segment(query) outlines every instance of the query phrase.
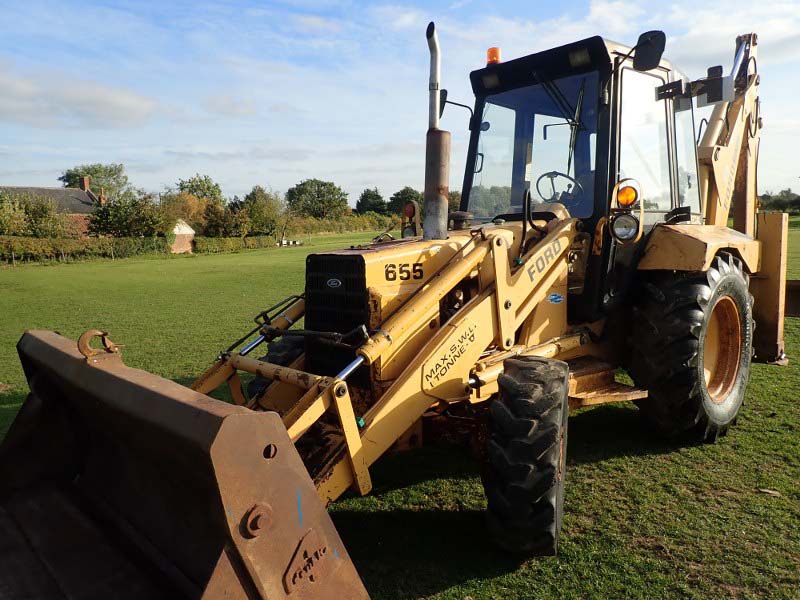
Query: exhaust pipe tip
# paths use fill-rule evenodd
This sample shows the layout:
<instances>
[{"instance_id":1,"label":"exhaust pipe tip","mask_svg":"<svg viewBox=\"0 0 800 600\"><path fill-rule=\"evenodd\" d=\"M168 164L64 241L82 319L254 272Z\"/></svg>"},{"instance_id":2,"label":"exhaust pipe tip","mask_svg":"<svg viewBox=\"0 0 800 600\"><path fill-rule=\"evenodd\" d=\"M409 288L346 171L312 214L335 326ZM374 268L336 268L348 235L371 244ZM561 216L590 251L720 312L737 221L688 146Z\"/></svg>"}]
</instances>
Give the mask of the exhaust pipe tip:
<instances>
[{"instance_id":1,"label":"exhaust pipe tip","mask_svg":"<svg viewBox=\"0 0 800 600\"><path fill-rule=\"evenodd\" d=\"M435 33L435 24L432 20L428 25L426 31L426 37L430 40L433 36Z\"/></svg>"}]
</instances>

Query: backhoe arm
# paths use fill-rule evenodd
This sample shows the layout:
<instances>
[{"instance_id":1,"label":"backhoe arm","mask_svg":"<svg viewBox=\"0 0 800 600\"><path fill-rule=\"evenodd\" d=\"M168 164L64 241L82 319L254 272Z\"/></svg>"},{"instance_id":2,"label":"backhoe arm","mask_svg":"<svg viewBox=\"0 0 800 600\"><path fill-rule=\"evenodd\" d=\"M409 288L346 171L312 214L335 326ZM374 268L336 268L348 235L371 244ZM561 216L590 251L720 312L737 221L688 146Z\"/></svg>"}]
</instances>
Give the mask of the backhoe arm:
<instances>
[{"instance_id":1,"label":"backhoe arm","mask_svg":"<svg viewBox=\"0 0 800 600\"><path fill-rule=\"evenodd\" d=\"M750 33L738 37L734 65L728 78L714 77L693 83L693 95L707 94L708 101L712 101L714 84L723 95L723 100L716 103L706 129L698 146L699 175L706 225L727 226L731 205L735 206L734 229L753 237L755 232L756 198L756 168L758 156L761 123L758 92L759 76L757 70L757 34ZM724 99L724 88L730 89L732 85L733 98Z\"/></svg>"},{"instance_id":2,"label":"backhoe arm","mask_svg":"<svg viewBox=\"0 0 800 600\"><path fill-rule=\"evenodd\" d=\"M757 241L759 250L757 260L751 260L748 266L751 276L749 289L755 300L753 309L756 326L754 338L755 360L785 364L783 327L786 283L788 216L782 213L757 211L757 164L762 124L758 91L757 35L751 33L737 37L734 65L728 78L712 77L692 83L692 96L705 94L708 101L718 100L698 148L699 178L706 224L727 227L731 204L734 208L733 223L734 229ZM730 95L730 99L723 97L726 86ZM746 253L738 252L744 259Z\"/></svg>"}]
</instances>

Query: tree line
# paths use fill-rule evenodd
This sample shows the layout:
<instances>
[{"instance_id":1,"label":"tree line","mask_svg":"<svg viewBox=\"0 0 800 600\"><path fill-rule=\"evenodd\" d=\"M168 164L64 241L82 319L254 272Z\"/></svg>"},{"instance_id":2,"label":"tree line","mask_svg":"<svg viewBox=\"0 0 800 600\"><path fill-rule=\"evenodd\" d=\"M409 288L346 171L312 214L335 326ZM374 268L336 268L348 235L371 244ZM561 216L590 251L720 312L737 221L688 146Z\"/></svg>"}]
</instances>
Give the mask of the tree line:
<instances>
[{"instance_id":1,"label":"tree line","mask_svg":"<svg viewBox=\"0 0 800 600\"><path fill-rule=\"evenodd\" d=\"M770 210L795 214L800 213L800 195L787 188L777 193L767 192L759 197L760 205L763 210Z\"/></svg>"},{"instance_id":2,"label":"tree line","mask_svg":"<svg viewBox=\"0 0 800 600\"><path fill-rule=\"evenodd\" d=\"M83 178L88 176L91 192L103 201L96 204L89 218L89 234L119 237L148 237L169 234L179 219L185 221L200 235L208 237L240 237L260 235L277 236L286 231L323 231L335 223L335 231L347 230L347 227L380 229L391 225L408 201L417 201L422 208L422 193L409 186L397 191L386 200L377 188L366 189L360 194L354 210L348 206L348 193L333 182L316 179L306 179L293 186L284 195L257 184L243 197L225 197L221 186L209 176L199 173L186 179L181 179L158 194L149 193L132 185L121 163L79 165L64 171L58 178L64 187L79 188ZM71 230L70 220L59 214L53 201L46 198L24 197L0 194L0 235L40 237L73 237L80 234ZM451 205L456 209L461 195L451 192Z\"/></svg>"}]
</instances>

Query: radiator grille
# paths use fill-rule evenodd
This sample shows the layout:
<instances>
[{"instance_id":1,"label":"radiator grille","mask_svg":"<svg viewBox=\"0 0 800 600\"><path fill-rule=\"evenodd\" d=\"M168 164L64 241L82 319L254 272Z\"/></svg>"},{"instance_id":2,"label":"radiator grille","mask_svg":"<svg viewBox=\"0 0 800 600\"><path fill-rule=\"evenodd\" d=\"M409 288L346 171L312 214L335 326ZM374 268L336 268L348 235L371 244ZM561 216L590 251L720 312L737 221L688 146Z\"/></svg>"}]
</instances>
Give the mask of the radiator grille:
<instances>
[{"instance_id":1,"label":"radiator grille","mask_svg":"<svg viewBox=\"0 0 800 600\"><path fill-rule=\"evenodd\" d=\"M358 255L315 254L307 256L306 265L306 298L305 329L345 333L361 325L369 325L368 301L364 259ZM306 369L312 373L331 376L336 374L356 357L354 352L331 346L317 340L306 339Z\"/></svg>"}]
</instances>

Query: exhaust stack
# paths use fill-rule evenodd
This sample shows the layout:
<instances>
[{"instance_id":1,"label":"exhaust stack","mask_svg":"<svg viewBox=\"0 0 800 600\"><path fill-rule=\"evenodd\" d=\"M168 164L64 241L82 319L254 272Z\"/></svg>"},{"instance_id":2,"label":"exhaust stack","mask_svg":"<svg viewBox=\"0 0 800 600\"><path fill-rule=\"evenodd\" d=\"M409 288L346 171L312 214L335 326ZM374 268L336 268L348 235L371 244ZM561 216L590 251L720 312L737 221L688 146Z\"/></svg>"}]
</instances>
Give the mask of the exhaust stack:
<instances>
[{"instance_id":1,"label":"exhaust stack","mask_svg":"<svg viewBox=\"0 0 800 600\"><path fill-rule=\"evenodd\" d=\"M430 52L429 107L429 127L426 138L425 186L424 188L425 218L423 226L425 240L438 239L447 239L448 209L450 140L450 133L439 129L440 109L440 60L439 45L434 23L430 22L426 31L426 35Z\"/></svg>"}]
</instances>

